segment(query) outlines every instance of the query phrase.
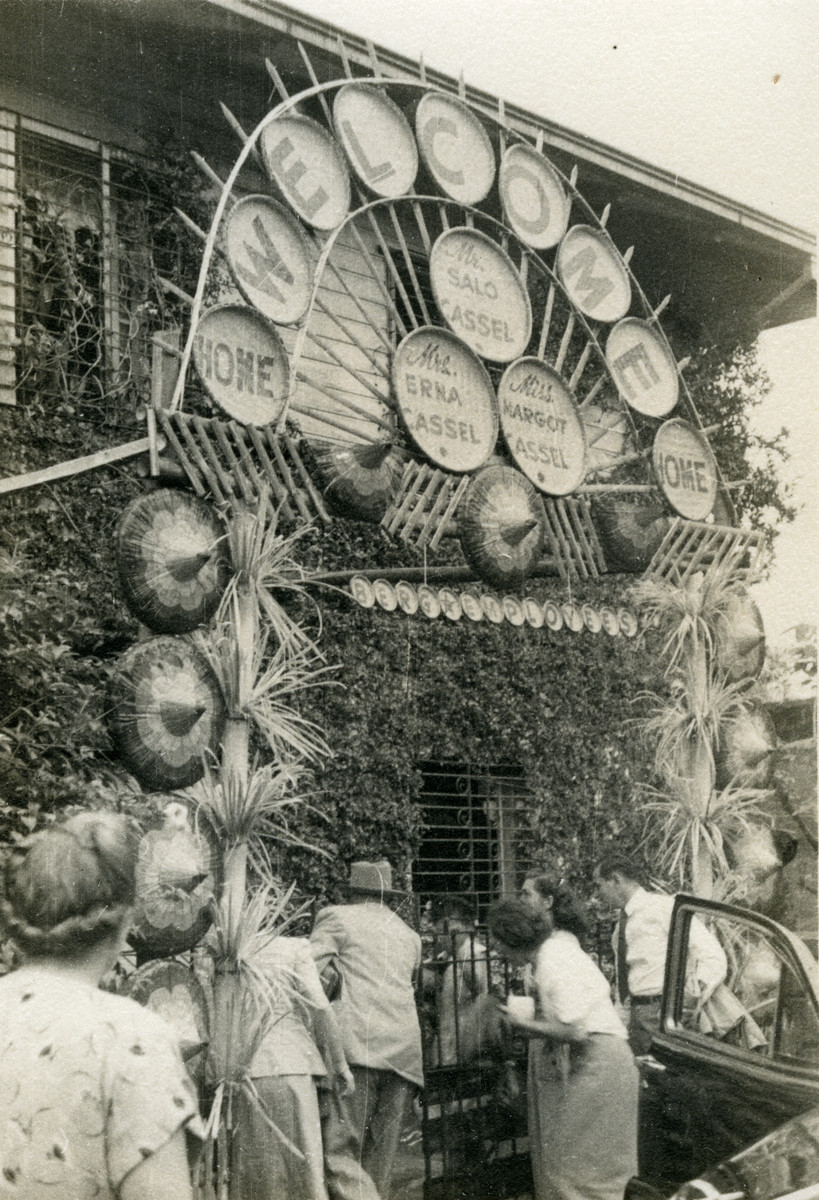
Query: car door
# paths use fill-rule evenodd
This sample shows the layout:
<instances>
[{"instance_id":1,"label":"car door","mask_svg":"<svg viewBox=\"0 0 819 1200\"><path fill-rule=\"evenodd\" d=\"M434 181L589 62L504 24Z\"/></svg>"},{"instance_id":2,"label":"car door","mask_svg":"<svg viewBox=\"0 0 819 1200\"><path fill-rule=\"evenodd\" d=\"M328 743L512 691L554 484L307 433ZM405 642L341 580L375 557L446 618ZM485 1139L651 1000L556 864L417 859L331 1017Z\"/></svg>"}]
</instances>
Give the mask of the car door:
<instances>
[{"instance_id":1,"label":"car door","mask_svg":"<svg viewBox=\"0 0 819 1200\"><path fill-rule=\"evenodd\" d=\"M819 1103L819 992L816 963L799 939L763 915L692 897L677 897L669 937L660 1025L648 1055L641 1058L639 1179L665 1191L733 1153L790 1118ZM704 1005L697 1004L686 990L686 977L692 973L692 925L695 921L704 924L722 945L728 965L725 982Z\"/></svg>"}]
</instances>

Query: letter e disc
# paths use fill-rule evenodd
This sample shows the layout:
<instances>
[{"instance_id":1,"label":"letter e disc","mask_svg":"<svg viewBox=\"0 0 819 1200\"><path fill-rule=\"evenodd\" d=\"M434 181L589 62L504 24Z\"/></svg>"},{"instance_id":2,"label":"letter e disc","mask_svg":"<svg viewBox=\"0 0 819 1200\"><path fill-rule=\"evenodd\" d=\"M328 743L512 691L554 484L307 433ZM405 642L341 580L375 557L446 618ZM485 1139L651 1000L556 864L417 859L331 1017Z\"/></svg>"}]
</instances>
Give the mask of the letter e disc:
<instances>
[{"instance_id":1,"label":"letter e disc","mask_svg":"<svg viewBox=\"0 0 819 1200\"><path fill-rule=\"evenodd\" d=\"M536 249L547 249L556 245L566 232L570 213L570 204L559 175L550 162L534 148L524 144L514 144L507 149L502 158L499 171L499 188L507 223L523 242Z\"/></svg>"},{"instance_id":2,"label":"letter e disc","mask_svg":"<svg viewBox=\"0 0 819 1200\"><path fill-rule=\"evenodd\" d=\"M621 398L636 411L647 416L659 418L668 415L676 406L679 394L679 380L675 361L662 334L649 323L638 318L625 318L615 325L609 335L605 352L606 361Z\"/></svg>"},{"instance_id":3,"label":"letter e disc","mask_svg":"<svg viewBox=\"0 0 819 1200\"><path fill-rule=\"evenodd\" d=\"M567 495L580 485L585 475L586 440L584 427L568 388L556 371L535 357L524 357L511 364L504 373L498 386L500 425L511 456L522 472L542 491L552 495Z\"/></svg>"},{"instance_id":4,"label":"letter e disc","mask_svg":"<svg viewBox=\"0 0 819 1200\"><path fill-rule=\"evenodd\" d=\"M337 136L346 153L353 170L363 184L378 196L392 198L405 194L413 187L419 164L418 151L412 130L401 109L383 92L367 84L353 83L344 86L337 92L333 102L333 118Z\"/></svg>"},{"instance_id":5,"label":"letter e disc","mask_svg":"<svg viewBox=\"0 0 819 1200\"><path fill-rule=\"evenodd\" d=\"M448 331L439 327L425 326L413 331L405 337L396 350L392 370L394 392L399 412L411 438L421 452L437 465L450 472L469 472L482 465L493 451L497 439L498 419L494 391L487 370L470 348Z\"/></svg>"},{"instance_id":6,"label":"letter e disc","mask_svg":"<svg viewBox=\"0 0 819 1200\"><path fill-rule=\"evenodd\" d=\"M287 353L275 327L262 315L243 305L221 305L206 311L199 320L193 344L193 361L205 387L215 402L232 418L246 425L263 426L278 418L288 394L290 374Z\"/></svg>"},{"instance_id":7,"label":"letter e disc","mask_svg":"<svg viewBox=\"0 0 819 1200\"><path fill-rule=\"evenodd\" d=\"M631 283L624 261L606 232L586 225L575 225L568 230L559 245L556 257L556 267L558 275L572 304L588 317L605 322L614 322L625 316L631 304Z\"/></svg>"},{"instance_id":8,"label":"letter e disc","mask_svg":"<svg viewBox=\"0 0 819 1200\"><path fill-rule=\"evenodd\" d=\"M491 189L495 176L495 156L489 136L477 116L465 105L454 97L442 93L430 92L422 97L416 110L415 125L418 145L422 159L437 185L444 193L460 203L474 205L483 200Z\"/></svg>"},{"instance_id":9,"label":"letter e disc","mask_svg":"<svg viewBox=\"0 0 819 1200\"><path fill-rule=\"evenodd\" d=\"M262 130L259 140L260 151L269 176L296 214L314 228L325 232L335 229L347 215L350 205L351 194L349 173L344 155L332 135L315 121L300 114L291 113L274 119Z\"/></svg>"},{"instance_id":10,"label":"letter e disc","mask_svg":"<svg viewBox=\"0 0 819 1200\"><path fill-rule=\"evenodd\" d=\"M662 424L656 433L652 449L652 461L655 474L663 493L677 512L688 520L703 521L711 512L716 498L718 485L716 460L705 436L698 430L680 419L673 419Z\"/></svg>"},{"instance_id":11,"label":"letter e disc","mask_svg":"<svg viewBox=\"0 0 819 1200\"><path fill-rule=\"evenodd\" d=\"M262 195L249 195L236 203L228 215L225 226L225 247L229 263L239 288L247 300L265 316L278 324L288 325L297 323L307 310L311 295L314 270L309 244L298 222L289 210L269 197Z\"/></svg>"}]
</instances>

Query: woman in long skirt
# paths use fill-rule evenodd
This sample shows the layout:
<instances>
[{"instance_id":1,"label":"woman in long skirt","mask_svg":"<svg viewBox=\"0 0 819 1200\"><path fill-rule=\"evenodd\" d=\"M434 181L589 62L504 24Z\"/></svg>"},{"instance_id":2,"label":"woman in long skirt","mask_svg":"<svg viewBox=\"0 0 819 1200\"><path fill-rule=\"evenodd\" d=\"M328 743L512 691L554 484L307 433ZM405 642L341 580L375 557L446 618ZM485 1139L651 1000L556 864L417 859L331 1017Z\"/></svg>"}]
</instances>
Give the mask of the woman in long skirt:
<instances>
[{"instance_id":1,"label":"woman in long skirt","mask_svg":"<svg viewBox=\"0 0 819 1200\"><path fill-rule=\"evenodd\" d=\"M551 906L538 914L521 900L501 900L488 913L488 927L497 947L513 966L532 965L535 1013L531 1018L507 1012L509 1023L529 1038L529 1132L536 1200L622 1200L626 1182L636 1171L638 1075L625 1030L611 1002L608 982L580 945L577 935L585 928L581 909L566 887L556 885L550 890Z\"/></svg>"}]
</instances>

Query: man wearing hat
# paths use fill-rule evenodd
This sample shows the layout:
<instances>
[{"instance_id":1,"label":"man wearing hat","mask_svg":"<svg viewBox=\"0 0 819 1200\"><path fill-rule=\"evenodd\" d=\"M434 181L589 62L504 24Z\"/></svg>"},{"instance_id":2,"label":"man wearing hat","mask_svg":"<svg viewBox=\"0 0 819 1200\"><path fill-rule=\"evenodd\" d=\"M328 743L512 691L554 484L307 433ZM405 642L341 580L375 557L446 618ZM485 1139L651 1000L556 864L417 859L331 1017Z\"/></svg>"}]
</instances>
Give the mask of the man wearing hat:
<instances>
[{"instance_id":1,"label":"man wearing hat","mask_svg":"<svg viewBox=\"0 0 819 1200\"><path fill-rule=\"evenodd\" d=\"M341 1032L344 1051L355 1081L355 1090L348 1095L329 1094L323 1132L327 1185L331 1200L388 1200L392 1172L408 1098L414 1087L423 1085L421 1037L413 984L421 962L421 938L385 904L392 891L392 870L389 862L353 862L350 871L350 903L328 907L319 912L311 938L311 949L320 973L333 966L340 982L333 1007Z\"/></svg>"}]
</instances>

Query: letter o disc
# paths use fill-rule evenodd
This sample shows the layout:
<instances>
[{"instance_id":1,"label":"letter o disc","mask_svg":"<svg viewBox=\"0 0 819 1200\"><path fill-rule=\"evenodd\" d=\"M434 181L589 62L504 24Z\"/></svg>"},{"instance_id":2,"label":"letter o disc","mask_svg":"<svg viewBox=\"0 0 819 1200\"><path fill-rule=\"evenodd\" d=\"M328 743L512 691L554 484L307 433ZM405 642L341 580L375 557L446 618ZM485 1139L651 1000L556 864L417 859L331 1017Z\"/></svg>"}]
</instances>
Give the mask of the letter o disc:
<instances>
[{"instance_id":1,"label":"letter o disc","mask_svg":"<svg viewBox=\"0 0 819 1200\"><path fill-rule=\"evenodd\" d=\"M493 451L497 439L498 419L494 391L487 370L469 347L447 330L438 327L424 326L405 336L395 352L392 370L394 392L400 414L411 438L420 451L437 465L450 472L469 472L482 465Z\"/></svg>"},{"instance_id":2,"label":"letter o disc","mask_svg":"<svg viewBox=\"0 0 819 1200\"><path fill-rule=\"evenodd\" d=\"M556 245L566 232L570 213L570 203L559 175L547 158L526 144L514 144L507 149L502 158L499 171L499 188L506 221L521 240L535 249L547 249Z\"/></svg>"},{"instance_id":3,"label":"letter o disc","mask_svg":"<svg viewBox=\"0 0 819 1200\"><path fill-rule=\"evenodd\" d=\"M437 185L444 193L460 203L474 205L483 200L491 189L495 176L495 154L487 132L477 116L465 105L454 97L430 91L421 98L416 111L415 122L416 134L421 157Z\"/></svg>"},{"instance_id":4,"label":"letter o disc","mask_svg":"<svg viewBox=\"0 0 819 1200\"><path fill-rule=\"evenodd\" d=\"M522 472L542 491L552 495L567 495L580 485L585 475L586 440L584 427L568 388L556 371L535 357L524 357L511 364L504 373L498 386L500 423L511 457Z\"/></svg>"},{"instance_id":5,"label":"letter o disc","mask_svg":"<svg viewBox=\"0 0 819 1200\"><path fill-rule=\"evenodd\" d=\"M199 320L193 344L193 360L203 384L215 402L234 419L246 425L263 426L278 418L288 394L290 373L286 350L273 325L262 316L244 305L221 305L206 311Z\"/></svg>"},{"instance_id":6,"label":"letter o disc","mask_svg":"<svg viewBox=\"0 0 819 1200\"><path fill-rule=\"evenodd\" d=\"M531 336L532 318L530 301L524 283L508 255L486 235L471 228L455 227L437 237L429 258L430 281L437 306L450 329L480 356L494 362L508 363L524 354Z\"/></svg>"},{"instance_id":7,"label":"letter o disc","mask_svg":"<svg viewBox=\"0 0 819 1200\"><path fill-rule=\"evenodd\" d=\"M332 135L315 121L300 114L291 113L274 119L262 131L259 138L260 151L268 174L294 212L312 227L325 232L335 229L347 215L350 205L351 194L349 173L344 155Z\"/></svg>"},{"instance_id":8,"label":"letter o disc","mask_svg":"<svg viewBox=\"0 0 819 1200\"><path fill-rule=\"evenodd\" d=\"M308 242L296 218L282 205L265 195L249 195L236 203L228 215L225 225L225 248L230 266L239 288L247 300L266 317L279 324L287 325L297 323L308 309L313 283L313 260Z\"/></svg>"},{"instance_id":9,"label":"letter o disc","mask_svg":"<svg viewBox=\"0 0 819 1200\"><path fill-rule=\"evenodd\" d=\"M659 418L668 415L676 406L679 395L679 379L675 361L662 334L649 323L638 318L625 318L616 324L610 332L606 346L605 355L611 374L621 398L636 411L647 416Z\"/></svg>"},{"instance_id":10,"label":"letter o disc","mask_svg":"<svg viewBox=\"0 0 819 1200\"><path fill-rule=\"evenodd\" d=\"M657 480L665 496L678 513L689 520L702 521L711 513L718 490L717 464L709 443L700 431L679 418L663 423L656 433L652 449L652 463Z\"/></svg>"},{"instance_id":11,"label":"letter o disc","mask_svg":"<svg viewBox=\"0 0 819 1200\"><path fill-rule=\"evenodd\" d=\"M412 188L419 166L418 150L412 130L405 116L394 102L382 91L366 84L350 83L339 89L333 101L333 116L336 133L353 170L363 184L378 196L392 198L405 194Z\"/></svg>"},{"instance_id":12,"label":"letter o disc","mask_svg":"<svg viewBox=\"0 0 819 1200\"><path fill-rule=\"evenodd\" d=\"M558 248L556 258L557 273L572 304L587 317L606 322L614 322L625 316L631 304L631 282L623 260L610 238L604 231L585 225L575 225L568 230Z\"/></svg>"}]
</instances>

